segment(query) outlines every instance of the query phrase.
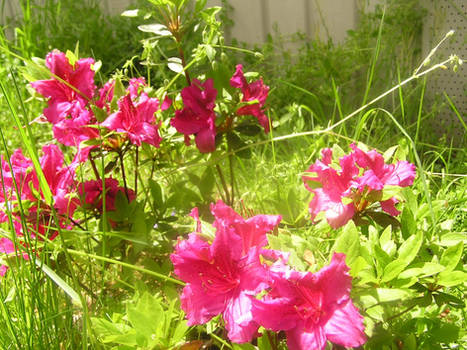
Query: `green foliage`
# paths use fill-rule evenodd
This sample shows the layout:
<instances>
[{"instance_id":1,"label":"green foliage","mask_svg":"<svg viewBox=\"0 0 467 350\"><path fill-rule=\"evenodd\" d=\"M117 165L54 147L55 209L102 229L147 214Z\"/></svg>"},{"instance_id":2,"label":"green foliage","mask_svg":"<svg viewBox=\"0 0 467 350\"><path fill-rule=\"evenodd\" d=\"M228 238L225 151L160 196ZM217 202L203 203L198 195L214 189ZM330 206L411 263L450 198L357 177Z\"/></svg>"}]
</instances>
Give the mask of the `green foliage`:
<instances>
[{"instance_id":1,"label":"green foliage","mask_svg":"<svg viewBox=\"0 0 467 350\"><path fill-rule=\"evenodd\" d=\"M223 46L222 26L216 18L229 18L225 9L206 8L206 1L160 0L138 3L139 12L130 11L121 19L103 15L96 1L48 0L43 8L34 1L23 1L24 22L18 22L17 38L10 44L2 37L0 76L2 81L0 108L3 159L9 159L12 149L23 143L38 170L36 147L51 139L44 125L29 122L39 116L45 105L31 98L22 81L16 81L21 63L11 52L25 57L42 56L53 46L65 51L79 40L79 52L67 53L73 60L88 54L102 60L103 77L122 65L115 74L116 84L113 106L125 93L126 80L143 72L149 84L147 94L160 98L168 94L174 101L174 108L159 115L165 144L160 148L140 147L138 161L130 147L120 149L121 158L107 150L93 153L96 170L82 166L78 177L113 175L122 178L125 169L127 186L139 185L136 201L130 201L122 190L115 197L116 210L103 213L79 210L76 227L63 230L55 241L20 238L20 253L38 254L37 259L24 260L14 254L4 258L10 269L0 284L0 346L23 348L183 349L220 348L273 350L286 348L285 342L264 333L255 344L229 344L221 319L215 318L205 326L188 328L178 301L181 282L175 279L169 257L177 238L195 230L189 211L198 206L204 239L214 238L209 204L223 197L247 218L259 212L282 215L281 228L268 236L269 247L289 253L289 265L301 271L316 271L327 263L333 251L344 253L353 279L352 297L363 315L369 340L364 349L445 349L466 346L465 291L467 276L465 271L466 209L465 151L434 141L425 120L435 113L423 101L424 82L415 81L394 91L394 95L349 117L349 113L412 74L420 59L418 41L425 13L417 1L391 0L385 10L378 6L374 12L362 12L359 27L341 44L297 37L303 44L295 57L286 50L277 50L277 38L271 38L262 49L263 58L250 50L238 49L254 70L247 78L262 76L271 87L268 112L273 128L265 137L254 118L245 117L228 133L220 134L216 140L217 151L207 156L185 146L169 125L174 110L183 108L179 92L192 78L212 78L221 100L216 107L218 131L228 124L232 109L242 103L229 83L238 56ZM334 155L344 155L350 141L384 149L384 159L418 161L418 177L413 187L401 189L386 188L380 196L385 199L396 196L401 215L393 218L379 210L368 209L366 221L356 220L337 230L331 230L322 216L310 222L307 204L311 199L300 178L324 147L332 147ZM27 80L46 79L43 60L27 60L21 70ZM14 237L11 222L0 225L0 237ZM94 109L97 120L104 120L108 114L102 109ZM47 182L40 176L42 191L50 202ZM26 216L29 203L24 202L21 215ZM327 126L346 120L331 129Z\"/></svg>"},{"instance_id":2,"label":"green foliage","mask_svg":"<svg viewBox=\"0 0 467 350\"><path fill-rule=\"evenodd\" d=\"M151 295L147 291L140 296L136 296L132 302L128 303L125 314L115 313L109 319L103 318L92 318L92 323L99 338L104 344L114 345L111 348L120 349L169 349L181 344L188 329L186 322L176 307L177 300L173 299L168 308L160 297Z\"/></svg>"}]
</instances>

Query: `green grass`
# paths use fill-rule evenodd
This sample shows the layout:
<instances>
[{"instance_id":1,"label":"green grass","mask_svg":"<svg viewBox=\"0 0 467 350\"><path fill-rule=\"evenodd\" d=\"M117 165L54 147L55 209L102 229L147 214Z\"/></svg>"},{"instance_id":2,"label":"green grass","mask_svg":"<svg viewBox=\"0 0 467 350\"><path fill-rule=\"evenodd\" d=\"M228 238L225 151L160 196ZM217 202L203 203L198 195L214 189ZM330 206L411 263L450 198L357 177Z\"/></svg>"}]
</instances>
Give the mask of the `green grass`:
<instances>
[{"instance_id":1,"label":"green grass","mask_svg":"<svg viewBox=\"0 0 467 350\"><path fill-rule=\"evenodd\" d=\"M437 288L439 272L417 276L417 283L406 287L397 280L383 281L384 269L395 256L388 253L391 246L399 248L412 236L421 237L422 244L413 264L435 265L465 239L467 218L466 148L434 141L429 121L436 114L425 98L430 66L413 74L413 59L402 56L411 47L404 47L417 32L406 33L396 67L386 65L395 48L386 42L392 28L415 18L404 17L401 2L398 7L386 9L384 22L380 13L366 19L344 47L328 43L312 42L302 49L297 65L279 76L281 63L261 61L256 67L271 87L268 112L274 122L271 134L252 139L239 150L201 157L195 148L186 148L172 136L159 151L142 147L136 173L136 158L128 156L114 167L113 175L121 177L124 165L130 185L138 178L139 198L144 216L121 231L113 230L99 219L80 212L81 225L61 232L55 241L16 236L9 222L0 225L0 236L28 243L17 245L19 254L27 252L32 258L27 260L14 256L6 257L10 269L0 283L0 347L6 349L134 349L105 338L129 327L139 332L137 315L143 319L151 313L142 306L147 303L168 316L154 328L175 339L168 329L183 328L180 344L192 340L209 338L213 348L231 347L215 320L207 327L215 332L208 334L203 326L185 329L177 300L181 284L173 275L169 255L177 237L193 230L192 220L186 216L197 205L204 221L212 222L208 205L228 193L237 211L246 214L280 214L283 218L277 238L271 238L275 248L291 252L291 264L300 269L316 269L309 263L311 255L318 266L322 266L347 229L332 231L323 223L312 225L308 213L309 192L303 186L301 175L319 156L320 149L338 144L347 151L350 142L361 142L384 153L389 146L398 146L395 154L416 163L418 175L414 186L403 191L405 201L400 219L402 228L392 230L387 240L386 228L374 223L368 228L360 228L359 247L362 257L369 248L378 252L369 266L379 278L378 282L365 282L367 275L355 273L353 294L366 318L371 338L365 349L393 348L400 342L417 345L408 349L453 349L467 345L465 315L465 283ZM83 28L71 21L77 5L65 0L59 8L50 0L40 12L42 17L32 17L35 1L22 2L25 19L20 40L13 44L1 39L0 97L1 154L5 160L19 146L35 161L36 172L41 172L37 159L42 144L52 140L49 126L30 122L40 115L45 104L31 98L18 69L23 63L7 53L12 50L24 57L43 55L48 46L43 35L50 33L60 49L74 48L74 38L95 33L95 42L79 42L83 54L93 54L104 62L103 77L127 58L124 45L134 39L130 32L114 48L106 43L117 28L94 24L108 21L101 13L91 13L97 3L89 1L83 14ZM370 290L378 289L409 290L409 296L370 306L366 304ZM113 157L110 153L100 153L95 160L100 176ZM352 64L368 74L347 82ZM304 72L309 61L318 57L309 70L320 75L307 82ZM41 191L48 202L51 195L46 180L41 177ZM465 246L454 270L463 271L465 263ZM446 103L462 122L462 116L447 94ZM83 166L77 176L81 179L88 179L92 169ZM377 32L372 39L365 38L361 33L372 33L376 23ZM357 45L357 57L343 58ZM391 74L391 80L382 82L384 74ZM69 27L63 27L63 19L70 19ZM220 179L217 168L221 169L224 183ZM148 233L141 233L141 221ZM6 206L6 211L12 221L10 209ZM22 219L28 214L21 208Z\"/></svg>"}]
</instances>

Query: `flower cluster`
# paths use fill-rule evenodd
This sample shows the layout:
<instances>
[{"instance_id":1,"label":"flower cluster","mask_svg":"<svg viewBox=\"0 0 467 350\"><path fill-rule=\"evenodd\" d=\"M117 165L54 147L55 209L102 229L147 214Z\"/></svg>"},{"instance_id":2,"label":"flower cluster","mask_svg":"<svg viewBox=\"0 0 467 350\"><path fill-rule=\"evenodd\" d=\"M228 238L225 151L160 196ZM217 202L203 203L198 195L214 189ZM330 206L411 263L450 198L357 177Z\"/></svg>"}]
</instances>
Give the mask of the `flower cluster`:
<instances>
[{"instance_id":1,"label":"flower cluster","mask_svg":"<svg viewBox=\"0 0 467 350\"><path fill-rule=\"evenodd\" d=\"M41 95L47 99L48 106L44 111L44 116L53 126L54 137L64 145L78 147L79 151L77 157L81 162L86 161L89 151L96 146L82 146L85 141L106 135L98 130L114 131L123 135L124 139L137 146L144 142L158 148L162 140L159 132L160 122L156 121L155 112L167 110L173 102L167 97L161 103L157 98L151 97L144 91L146 84L144 78L134 78L129 81L128 87L123 95L116 97L115 80L110 80L98 90L94 82L94 60L90 58L78 59L71 54L54 50L46 56L46 65L52 75L50 79L32 82L31 86ZM201 152L206 153L213 152L216 148L216 100L218 93L211 78L204 82L194 79L191 84L180 91L184 106L182 110L177 110L170 123L176 130L184 135L186 145L190 143L189 135L194 135L196 145ZM231 86L241 90L241 98L234 112L237 116L250 115L255 116L267 133L269 130L269 121L264 112L264 105L268 94L269 88L263 83L262 79L248 83L243 73L241 65L237 65L236 70L230 81ZM122 144L118 141L117 146Z\"/></svg>"},{"instance_id":2,"label":"flower cluster","mask_svg":"<svg viewBox=\"0 0 467 350\"><path fill-rule=\"evenodd\" d=\"M242 92L242 100L243 106L237 109L236 114L239 115L251 115L257 118L260 124L264 129L267 134L270 131L269 120L264 112L264 105L269 91L269 87L263 83L262 79L255 81L250 84L248 84L243 73L243 68L241 64L236 65L236 70L230 81L230 85L236 88L240 88Z\"/></svg>"},{"instance_id":3,"label":"flower cluster","mask_svg":"<svg viewBox=\"0 0 467 350\"><path fill-rule=\"evenodd\" d=\"M253 337L258 336L259 326L275 331L285 331L289 348L293 350L310 349L324 349L327 340L346 346L361 346L365 341L363 319L349 297L351 281L343 254L334 254L330 265L316 273L295 271L286 265L287 255L283 252L264 249L268 243L267 234L277 227L280 221L281 216L257 215L246 220L220 201L210 207L215 219L213 225L217 231L214 239L210 242L202 236L201 227L196 211L191 213L198 221L197 230L189 235L188 239L179 241L171 258L174 265L175 274L187 283L181 297L183 309L187 315L189 325L201 324L205 323L218 314L222 314L229 339L238 343L251 341Z\"/></svg>"},{"instance_id":4,"label":"flower cluster","mask_svg":"<svg viewBox=\"0 0 467 350\"><path fill-rule=\"evenodd\" d=\"M329 225L334 228L340 227L356 216L360 215L373 203L379 202L381 209L392 216L396 216L400 214L394 205L399 201L394 197L385 199L383 195L384 188L388 186L406 187L412 185L416 174L414 165L406 161L400 161L395 164L386 164L382 155L375 150L366 152L359 148L355 144L351 144L352 152L339 158L338 163L333 163L333 157L332 150L328 148L322 150L322 159L317 161L308 168L307 174L302 177L306 188L314 194L313 198L309 205L310 216L314 220L319 213L324 212Z\"/></svg>"},{"instance_id":5,"label":"flower cluster","mask_svg":"<svg viewBox=\"0 0 467 350\"><path fill-rule=\"evenodd\" d=\"M12 224L18 236L24 236L26 228L31 237L54 239L59 231L51 229L53 223L63 228L72 226L72 217L79 204L79 200L74 194L76 190L75 173L76 164L65 166L62 151L55 145L45 145L42 150L43 155L38 159L46 181L53 197L53 204L46 202L39 184L38 176L34 168L32 160L24 156L21 150L17 149L11 156L9 160L1 159L2 175L0 182L2 189L0 196L0 222L6 222L10 219L7 213L11 213ZM0 251L7 254L15 252L13 242L7 238L2 238Z\"/></svg>"},{"instance_id":6,"label":"flower cluster","mask_svg":"<svg viewBox=\"0 0 467 350\"><path fill-rule=\"evenodd\" d=\"M181 94L184 106L183 110L175 110L175 116L170 123L179 132L185 135L185 142L188 146L190 143L189 135L195 135L195 142L200 152L206 153L213 152L216 148L215 140L217 131L216 124L216 114L215 110L216 104L217 91L214 87L214 80L208 79L203 83L194 78L191 85L182 89ZM242 65L237 65L236 70L230 81L230 85L241 90L242 95L239 107L235 109L235 114L239 116L248 115L256 117L266 132L269 132L269 120L264 113L264 105L268 95L269 87L265 85L261 79L253 82L249 84L244 76L242 69ZM232 127L232 118L230 116L227 129Z\"/></svg>"},{"instance_id":7,"label":"flower cluster","mask_svg":"<svg viewBox=\"0 0 467 350\"><path fill-rule=\"evenodd\" d=\"M167 109L169 104L167 99L161 106L158 99L149 97L144 91L145 83L143 78L132 79L123 96L115 96L115 80L108 81L102 88L98 89L94 83L94 77L95 73L93 69L94 60L90 58L80 59L74 62L64 53L55 49L46 56L46 65L51 73L51 79L32 82L31 86L41 95L47 99L48 108L44 109L44 115L53 126L54 137L61 143L67 146L74 146L79 148L77 159L84 162L93 146L81 147L83 141L99 138L99 126L120 133L133 144L140 146L143 141L158 148L161 140L158 130L160 123L156 122L155 114L160 108ZM119 109L113 111L112 104L114 100ZM99 112L104 115L100 124L98 120Z\"/></svg>"}]
</instances>

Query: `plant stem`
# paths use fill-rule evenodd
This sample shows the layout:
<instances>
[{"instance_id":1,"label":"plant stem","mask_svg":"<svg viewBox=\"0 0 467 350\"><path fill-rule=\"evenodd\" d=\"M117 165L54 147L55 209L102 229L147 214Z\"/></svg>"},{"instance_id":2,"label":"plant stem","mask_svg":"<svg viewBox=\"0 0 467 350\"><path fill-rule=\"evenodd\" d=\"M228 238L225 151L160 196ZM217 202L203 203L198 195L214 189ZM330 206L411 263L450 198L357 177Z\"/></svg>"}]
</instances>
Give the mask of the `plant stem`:
<instances>
[{"instance_id":1,"label":"plant stem","mask_svg":"<svg viewBox=\"0 0 467 350\"><path fill-rule=\"evenodd\" d=\"M138 185L138 172L139 154L139 150L138 146L136 146L135 155L135 176L134 174L135 180L134 190L135 192L135 197L137 197Z\"/></svg>"},{"instance_id":2,"label":"plant stem","mask_svg":"<svg viewBox=\"0 0 467 350\"><path fill-rule=\"evenodd\" d=\"M88 157L89 161L90 159L91 166L93 170L95 176L97 180L100 180L100 178L98 170L95 163L94 159L91 154L91 152L89 152Z\"/></svg>"},{"instance_id":3,"label":"plant stem","mask_svg":"<svg viewBox=\"0 0 467 350\"><path fill-rule=\"evenodd\" d=\"M121 163L121 169L124 186L126 198L127 198L128 202L130 201L129 197L127 184L125 170L124 166L123 153L120 151L118 151L118 155Z\"/></svg>"},{"instance_id":4,"label":"plant stem","mask_svg":"<svg viewBox=\"0 0 467 350\"><path fill-rule=\"evenodd\" d=\"M182 66L184 70L185 77L187 82L187 85L190 86L191 84L191 80L188 72L186 69L186 63L184 54L183 50L181 46L181 44L179 41L179 53L181 60Z\"/></svg>"},{"instance_id":5,"label":"plant stem","mask_svg":"<svg viewBox=\"0 0 467 350\"><path fill-rule=\"evenodd\" d=\"M265 331L268 333L266 333L268 337L269 342L272 350L278 350L277 343L277 333L272 334L272 332L270 331Z\"/></svg>"},{"instance_id":6,"label":"plant stem","mask_svg":"<svg viewBox=\"0 0 467 350\"><path fill-rule=\"evenodd\" d=\"M219 164L216 164L215 166L220 178L225 194L226 200L228 205L231 205L230 198L230 196L226 182Z\"/></svg>"},{"instance_id":7,"label":"plant stem","mask_svg":"<svg viewBox=\"0 0 467 350\"><path fill-rule=\"evenodd\" d=\"M234 160L233 155L230 155L229 158L230 177L231 187L231 201L230 205L232 206L234 202L234 184L235 186L234 169L233 164Z\"/></svg>"}]
</instances>

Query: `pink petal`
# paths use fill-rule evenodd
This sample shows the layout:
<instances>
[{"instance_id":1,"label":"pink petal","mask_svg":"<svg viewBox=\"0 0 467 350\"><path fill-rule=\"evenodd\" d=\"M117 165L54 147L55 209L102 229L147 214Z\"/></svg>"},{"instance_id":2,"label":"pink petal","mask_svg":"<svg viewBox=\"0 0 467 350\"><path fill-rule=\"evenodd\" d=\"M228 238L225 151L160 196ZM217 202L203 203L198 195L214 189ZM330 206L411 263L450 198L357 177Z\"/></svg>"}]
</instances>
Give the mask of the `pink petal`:
<instances>
[{"instance_id":1,"label":"pink petal","mask_svg":"<svg viewBox=\"0 0 467 350\"><path fill-rule=\"evenodd\" d=\"M188 284L184 288L181 297L181 306L185 313L188 320L188 325L190 326L198 324L203 324L209 321L213 317L221 313L225 309L226 297L224 294L212 295L206 295L203 289Z\"/></svg>"},{"instance_id":2,"label":"pink petal","mask_svg":"<svg viewBox=\"0 0 467 350\"><path fill-rule=\"evenodd\" d=\"M334 343L347 347L357 347L363 345L366 341L366 337L364 331L363 318L350 299L343 307L341 307L333 312L332 316L324 327L324 330L327 338Z\"/></svg>"},{"instance_id":3,"label":"pink petal","mask_svg":"<svg viewBox=\"0 0 467 350\"><path fill-rule=\"evenodd\" d=\"M297 324L300 320L293 306L293 300L286 297L278 297L278 298L262 300L253 300L252 311L255 320L262 326L266 328L277 332L283 330L290 330L296 328Z\"/></svg>"},{"instance_id":4,"label":"pink petal","mask_svg":"<svg viewBox=\"0 0 467 350\"><path fill-rule=\"evenodd\" d=\"M201 153L205 153L214 152L216 148L215 141L216 132L214 128L205 128L196 134L195 138L195 142L197 147Z\"/></svg>"},{"instance_id":5,"label":"pink petal","mask_svg":"<svg viewBox=\"0 0 467 350\"><path fill-rule=\"evenodd\" d=\"M251 301L253 297L241 291L239 295L231 299L223 313L223 317L225 321L225 325L228 332L228 337L232 342L239 343L243 343L251 341L252 339L257 333L259 326L254 320L251 311L252 303Z\"/></svg>"},{"instance_id":6,"label":"pink petal","mask_svg":"<svg viewBox=\"0 0 467 350\"><path fill-rule=\"evenodd\" d=\"M401 213L400 211L396 209L395 205L398 201L394 197L385 201L381 201L380 204L382 209L387 213L393 216L397 216Z\"/></svg>"},{"instance_id":7,"label":"pink petal","mask_svg":"<svg viewBox=\"0 0 467 350\"><path fill-rule=\"evenodd\" d=\"M286 332L287 339L287 343L289 350L321 350L325 348L326 344L326 338L325 333L322 327L316 326L315 328L306 330L306 331L301 327L297 327L293 329Z\"/></svg>"}]
</instances>

